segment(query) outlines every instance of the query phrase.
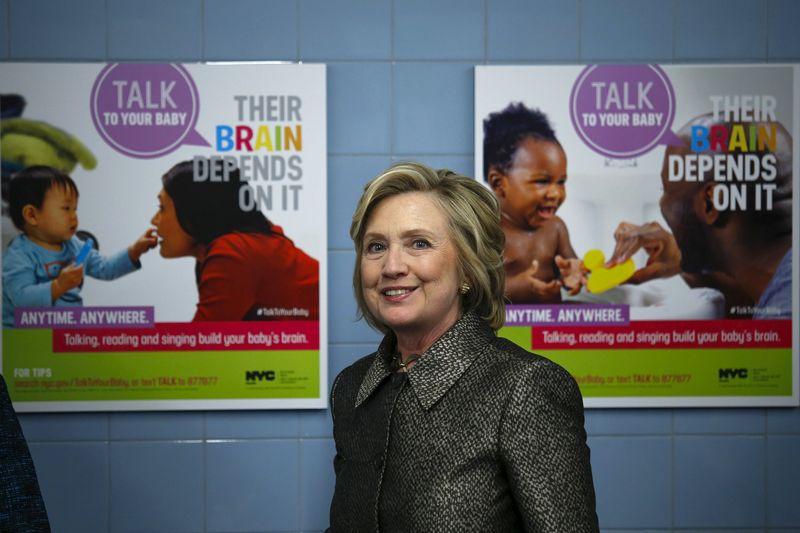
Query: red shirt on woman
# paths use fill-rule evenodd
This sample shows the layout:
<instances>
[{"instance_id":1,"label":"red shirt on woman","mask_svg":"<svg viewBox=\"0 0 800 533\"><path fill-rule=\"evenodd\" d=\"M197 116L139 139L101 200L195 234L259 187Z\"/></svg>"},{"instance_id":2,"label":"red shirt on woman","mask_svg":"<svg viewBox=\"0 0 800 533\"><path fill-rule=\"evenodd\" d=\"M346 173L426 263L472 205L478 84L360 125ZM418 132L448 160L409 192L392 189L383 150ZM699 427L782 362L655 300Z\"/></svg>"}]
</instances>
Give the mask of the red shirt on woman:
<instances>
[{"instance_id":1,"label":"red shirt on woman","mask_svg":"<svg viewBox=\"0 0 800 533\"><path fill-rule=\"evenodd\" d=\"M319 265L317 261L295 246L292 241L284 236L280 227L274 226L272 235L236 232L223 235L211 242L199 267L199 279L198 284L199 300L193 321L289 320L319 320Z\"/></svg>"}]
</instances>

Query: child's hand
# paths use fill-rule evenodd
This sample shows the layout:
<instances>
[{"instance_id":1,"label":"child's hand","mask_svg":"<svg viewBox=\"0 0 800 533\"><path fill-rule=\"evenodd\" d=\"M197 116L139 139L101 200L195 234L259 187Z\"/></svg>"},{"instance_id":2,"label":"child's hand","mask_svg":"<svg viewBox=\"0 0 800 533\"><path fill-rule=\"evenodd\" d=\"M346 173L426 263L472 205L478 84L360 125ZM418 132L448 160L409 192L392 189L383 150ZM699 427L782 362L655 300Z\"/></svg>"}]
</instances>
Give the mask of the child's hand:
<instances>
[{"instance_id":1,"label":"child's hand","mask_svg":"<svg viewBox=\"0 0 800 533\"><path fill-rule=\"evenodd\" d=\"M569 259L565 259L559 255L555 255L555 262L560 272L562 283L569 290L569 294L574 296L580 292L581 288L587 284L587 280L586 275L587 271L582 260L575 258Z\"/></svg>"},{"instance_id":2,"label":"child's hand","mask_svg":"<svg viewBox=\"0 0 800 533\"><path fill-rule=\"evenodd\" d=\"M84 274L83 266L78 266L71 264L62 269L58 276L51 284L51 294L53 303L70 290L79 286L83 280Z\"/></svg>"},{"instance_id":3,"label":"child's hand","mask_svg":"<svg viewBox=\"0 0 800 533\"><path fill-rule=\"evenodd\" d=\"M150 228L130 246L128 248L128 253L130 258L133 263L137 263L142 255L151 249L157 246L158 239L155 229Z\"/></svg>"},{"instance_id":4,"label":"child's hand","mask_svg":"<svg viewBox=\"0 0 800 533\"><path fill-rule=\"evenodd\" d=\"M606 266L610 267L624 262L631 257L640 249L644 249L648 256L646 267L638 269L628 282L636 284L654 279L671 277L681 272L681 252L673 235L656 222L652 222L639 226L625 222L621 222L614 233L616 244L612 257L607 261Z\"/></svg>"},{"instance_id":5,"label":"child's hand","mask_svg":"<svg viewBox=\"0 0 800 533\"><path fill-rule=\"evenodd\" d=\"M534 260L526 272L527 278L530 284L530 287L536 301L543 302L551 302L559 300L562 283L558 280L553 280L548 282L538 279L535 275L538 270L539 265L538 260Z\"/></svg>"}]
</instances>

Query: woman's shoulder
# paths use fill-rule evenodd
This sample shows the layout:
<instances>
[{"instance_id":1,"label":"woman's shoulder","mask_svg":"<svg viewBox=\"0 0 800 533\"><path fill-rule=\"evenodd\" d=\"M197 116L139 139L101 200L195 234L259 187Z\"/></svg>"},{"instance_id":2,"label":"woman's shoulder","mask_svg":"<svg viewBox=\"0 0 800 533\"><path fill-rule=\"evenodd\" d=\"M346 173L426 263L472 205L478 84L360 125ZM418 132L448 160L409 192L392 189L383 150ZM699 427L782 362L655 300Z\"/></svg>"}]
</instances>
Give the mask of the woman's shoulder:
<instances>
[{"instance_id":1,"label":"woman's shoulder","mask_svg":"<svg viewBox=\"0 0 800 533\"><path fill-rule=\"evenodd\" d=\"M372 364L376 356L376 351L360 358L342 370L337 376L335 380L335 385L340 384L343 386L349 386L353 385L359 387L368 370Z\"/></svg>"},{"instance_id":2,"label":"woman's shoulder","mask_svg":"<svg viewBox=\"0 0 800 533\"><path fill-rule=\"evenodd\" d=\"M335 406L337 402L345 399L347 405L353 405L356 397L363 381L376 356L376 351L359 359L341 371L335 379L331 391L331 405Z\"/></svg>"}]
</instances>

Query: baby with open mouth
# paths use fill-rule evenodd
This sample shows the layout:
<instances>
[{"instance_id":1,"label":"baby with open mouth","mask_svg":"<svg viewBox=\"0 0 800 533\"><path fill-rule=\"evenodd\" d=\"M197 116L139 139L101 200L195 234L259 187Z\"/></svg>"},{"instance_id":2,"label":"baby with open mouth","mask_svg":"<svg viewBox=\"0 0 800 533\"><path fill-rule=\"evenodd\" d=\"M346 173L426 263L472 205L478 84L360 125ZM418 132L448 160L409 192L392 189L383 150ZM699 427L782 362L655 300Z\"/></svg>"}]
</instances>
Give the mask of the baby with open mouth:
<instances>
[{"instance_id":1,"label":"baby with open mouth","mask_svg":"<svg viewBox=\"0 0 800 533\"><path fill-rule=\"evenodd\" d=\"M567 164L566 155L546 117L542 112L526 108L522 103L511 104L502 111L491 114L484 122L484 177L499 201L502 217L501 222L506 238L504 253L504 263L506 271L506 295L512 303L552 303L561 301L561 288L566 286L575 295L586 283L586 270L571 245L566 224L555 214L566 198Z\"/></svg>"}]
</instances>

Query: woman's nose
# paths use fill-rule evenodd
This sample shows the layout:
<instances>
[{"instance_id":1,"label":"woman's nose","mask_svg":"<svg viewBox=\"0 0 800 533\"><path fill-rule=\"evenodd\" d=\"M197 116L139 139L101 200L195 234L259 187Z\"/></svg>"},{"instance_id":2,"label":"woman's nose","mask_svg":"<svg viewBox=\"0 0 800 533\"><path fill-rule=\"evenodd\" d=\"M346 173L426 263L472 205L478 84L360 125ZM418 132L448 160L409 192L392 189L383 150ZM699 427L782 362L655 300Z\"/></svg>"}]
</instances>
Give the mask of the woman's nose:
<instances>
[{"instance_id":1,"label":"woman's nose","mask_svg":"<svg viewBox=\"0 0 800 533\"><path fill-rule=\"evenodd\" d=\"M386 253L383 266L383 274L390 277L396 277L405 274L408 269L403 252L400 248L395 246L389 248Z\"/></svg>"},{"instance_id":2,"label":"woman's nose","mask_svg":"<svg viewBox=\"0 0 800 533\"><path fill-rule=\"evenodd\" d=\"M156 212L151 219L150 223L155 226L158 226L160 219L159 214L160 213Z\"/></svg>"}]
</instances>

